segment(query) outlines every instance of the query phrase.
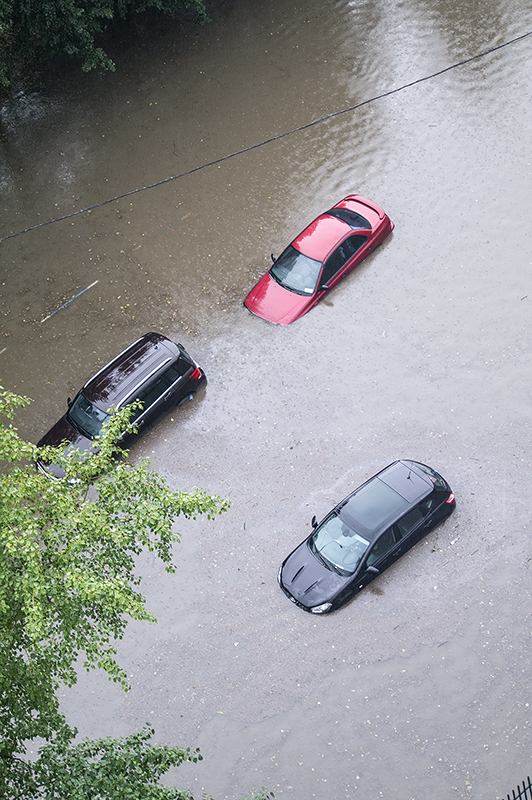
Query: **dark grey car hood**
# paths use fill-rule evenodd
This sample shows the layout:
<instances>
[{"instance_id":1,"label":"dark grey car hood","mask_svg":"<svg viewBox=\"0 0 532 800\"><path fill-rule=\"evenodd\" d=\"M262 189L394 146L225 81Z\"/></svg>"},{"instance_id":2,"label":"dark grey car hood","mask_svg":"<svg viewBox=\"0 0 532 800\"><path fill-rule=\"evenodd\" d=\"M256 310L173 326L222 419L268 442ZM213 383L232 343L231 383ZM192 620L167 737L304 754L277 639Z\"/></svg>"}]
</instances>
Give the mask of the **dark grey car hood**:
<instances>
[{"instance_id":1,"label":"dark grey car hood","mask_svg":"<svg viewBox=\"0 0 532 800\"><path fill-rule=\"evenodd\" d=\"M281 584L294 598L297 602L309 608L331 601L350 579L350 577L343 577L325 566L310 552L307 539L288 557L282 566L280 576Z\"/></svg>"}]
</instances>

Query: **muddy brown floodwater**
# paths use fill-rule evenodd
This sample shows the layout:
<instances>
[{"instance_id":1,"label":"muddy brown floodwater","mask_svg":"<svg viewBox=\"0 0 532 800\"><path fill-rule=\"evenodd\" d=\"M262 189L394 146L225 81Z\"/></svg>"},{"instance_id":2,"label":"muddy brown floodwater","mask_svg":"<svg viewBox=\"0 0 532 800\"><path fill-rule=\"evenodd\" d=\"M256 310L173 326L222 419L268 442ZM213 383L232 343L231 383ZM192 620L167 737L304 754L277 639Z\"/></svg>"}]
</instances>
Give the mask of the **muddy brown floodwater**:
<instances>
[{"instance_id":1,"label":"muddy brown floodwater","mask_svg":"<svg viewBox=\"0 0 532 800\"><path fill-rule=\"evenodd\" d=\"M501 798L532 771L531 692L531 349L532 41L531 36L337 117L171 182L9 239L1 244L2 296L1 383L35 399L18 421L22 433L35 441L63 412L67 395L136 336L154 328L183 343L208 371L208 387L195 403L170 415L134 447L133 458L147 456L175 487L201 486L232 499L232 510L217 521L183 523L175 576L146 555L142 561L143 587L159 624L130 626L118 652L133 685L127 697L99 675L81 676L77 688L63 693L64 708L84 736L124 735L150 720L160 741L199 745L206 761L179 769L178 785L232 800L263 784L287 800L474 798ZM257 1L229 0L211 8L212 23L200 30L164 23L158 31L121 46L115 74L73 75L47 93L23 96L2 112L2 237L198 167L324 116L386 94L532 31L532 7L524 0ZM308 533L312 514L320 516L355 486L398 457L419 459L441 471L457 493L458 512L340 612L320 619L292 607L275 582L282 558ZM270 259L319 212L352 191L381 203L397 225L391 238L320 305L290 328L273 327L246 313L241 302ZM41 324L43 318L95 281L96 285Z\"/></svg>"}]
</instances>

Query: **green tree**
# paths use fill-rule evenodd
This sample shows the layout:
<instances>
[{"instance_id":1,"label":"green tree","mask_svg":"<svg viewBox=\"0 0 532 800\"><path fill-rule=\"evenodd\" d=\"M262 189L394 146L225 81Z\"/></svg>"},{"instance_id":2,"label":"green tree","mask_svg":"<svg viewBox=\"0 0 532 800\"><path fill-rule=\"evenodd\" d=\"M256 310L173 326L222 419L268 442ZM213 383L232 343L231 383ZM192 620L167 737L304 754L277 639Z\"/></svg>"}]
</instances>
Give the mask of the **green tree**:
<instances>
[{"instance_id":1,"label":"green tree","mask_svg":"<svg viewBox=\"0 0 532 800\"><path fill-rule=\"evenodd\" d=\"M189 8L195 11L199 22L205 22L207 17L203 0L0 0L0 86L6 91L17 75L23 78L29 74L46 58L64 55L78 59L84 72L95 68L114 69L113 61L96 42L98 36L114 19L127 17L152 7L166 14L173 14Z\"/></svg>"},{"instance_id":2,"label":"green tree","mask_svg":"<svg viewBox=\"0 0 532 800\"><path fill-rule=\"evenodd\" d=\"M43 787L40 797L44 800L96 800L195 800L190 792L159 784L159 777L165 774L170 767L176 767L185 762L203 760L198 750L192 751L188 748L172 747L151 744L150 740L154 732L147 724L141 731L125 738L115 739L86 740L74 746L46 746L42 748L36 768L39 786ZM267 800L275 795L263 789L247 800Z\"/></svg>"},{"instance_id":3,"label":"green tree","mask_svg":"<svg viewBox=\"0 0 532 800\"><path fill-rule=\"evenodd\" d=\"M63 742L41 748L38 759L34 767L35 781L40 791L39 796L45 800L101 800L115 800L194 800L189 792L161 785L158 779L172 767L176 767L185 762L202 760L200 753L189 748L173 747L152 744L150 740L155 732L147 725L140 731L127 737L116 739L108 738L91 741L87 740L75 745Z\"/></svg>"},{"instance_id":4,"label":"green tree","mask_svg":"<svg viewBox=\"0 0 532 800\"><path fill-rule=\"evenodd\" d=\"M94 753L107 749L99 742L76 749L72 744L75 734L60 711L56 693L60 684L75 685L77 660L82 655L86 670L100 668L127 690L126 674L116 661L115 642L121 638L129 619L155 621L139 589L141 578L136 572L136 557L145 549L156 553L169 572L173 572L172 549L180 537L172 525L180 514L190 519L205 514L210 520L228 509L229 502L198 489L190 493L171 490L164 478L151 470L147 461L131 467L116 444L122 431L136 429L129 420L130 408L111 416L89 457L68 449L39 448L21 438L12 423L16 412L30 400L2 390L0 394L0 621L0 798L35 798L40 780L52 763L51 753L72 764L95 748ZM39 736L49 743L42 756L40 774L33 763L24 758L27 742ZM67 475L61 480L49 480L34 467L39 457L61 463ZM134 752L145 742L142 733L129 741ZM183 760L185 751L173 748L171 757ZM151 752L155 761L163 751L156 750ZM84 797L108 797L95 792Z\"/></svg>"}]
</instances>

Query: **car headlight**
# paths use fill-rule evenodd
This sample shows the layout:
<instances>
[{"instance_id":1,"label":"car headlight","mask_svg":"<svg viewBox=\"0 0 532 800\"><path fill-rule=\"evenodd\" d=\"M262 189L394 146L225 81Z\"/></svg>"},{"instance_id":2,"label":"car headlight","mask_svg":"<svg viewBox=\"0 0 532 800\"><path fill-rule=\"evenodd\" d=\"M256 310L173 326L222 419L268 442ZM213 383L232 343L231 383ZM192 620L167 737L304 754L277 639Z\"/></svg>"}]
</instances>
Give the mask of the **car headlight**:
<instances>
[{"instance_id":1,"label":"car headlight","mask_svg":"<svg viewBox=\"0 0 532 800\"><path fill-rule=\"evenodd\" d=\"M310 608L311 613L318 614L324 613L328 611L329 611L332 606L332 603L328 602L315 607Z\"/></svg>"}]
</instances>

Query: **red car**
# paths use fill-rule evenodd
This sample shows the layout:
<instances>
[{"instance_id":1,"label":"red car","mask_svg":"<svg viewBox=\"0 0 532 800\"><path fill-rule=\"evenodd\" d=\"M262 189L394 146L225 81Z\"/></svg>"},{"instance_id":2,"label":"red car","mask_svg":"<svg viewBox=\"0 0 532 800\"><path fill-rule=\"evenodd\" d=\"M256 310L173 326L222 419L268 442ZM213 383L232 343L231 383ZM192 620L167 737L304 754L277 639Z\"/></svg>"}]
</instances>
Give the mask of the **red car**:
<instances>
[{"instance_id":1,"label":"red car","mask_svg":"<svg viewBox=\"0 0 532 800\"><path fill-rule=\"evenodd\" d=\"M287 325L302 317L315 305L338 283L356 267L392 232L394 225L382 208L372 201L356 195L349 195L313 221L284 251L276 260L272 254L273 266L248 294L244 304L253 314L276 324Z\"/></svg>"}]
</instances>

